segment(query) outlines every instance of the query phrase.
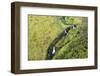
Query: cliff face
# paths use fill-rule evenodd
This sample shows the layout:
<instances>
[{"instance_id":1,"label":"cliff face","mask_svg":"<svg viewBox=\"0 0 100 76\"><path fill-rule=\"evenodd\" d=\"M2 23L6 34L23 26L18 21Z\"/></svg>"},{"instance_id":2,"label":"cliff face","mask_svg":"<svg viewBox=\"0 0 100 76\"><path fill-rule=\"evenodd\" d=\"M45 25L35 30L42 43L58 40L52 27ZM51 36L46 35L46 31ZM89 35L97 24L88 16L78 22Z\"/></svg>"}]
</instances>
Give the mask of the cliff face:
<instances>
[{"instance_id":1,"label":"cliff face","mask_svg":"<svg viewBox=\"0 0 100 76\"><path fill-rule=\"evenodd\" d=\"M48 54L48 48L52 42L53 43L54 43L54 39L67 27L69 27L70 24L75 24L77 25L77 29L71 30L67 33L69 34L65 36L60 39L59 40L55 45L56 49L56 53L55 54L52 58L53 59L72 59L83 58L87 58L88 56L88 27L87 22L88 24L88 18L84 17L75 17L69 16L71 17L67 16L42 16L28 15L28 60L45 60L47 58Z\"/></svg>"},{"instance_id":2,"label":"cliff face","mask_svg":"<svg viewBox=\"0 0 100 76\"><path fill-rule=\"evenodd\" d=\"M77 24L77 29L71 30L69 32L67 36L66 34L65 38L64 36L62 40L58 40L60 41L56 44L57 52L53 58L54 59L76 59L87 58L88 56L88 28L87 21L88 23L87 18L82 18L72 17L73 21L73 24ZM72 24L70 22L70 18L69 20L69 24ZM80 20L79 22L77 21Z\"/></svg>"}]
</instances>

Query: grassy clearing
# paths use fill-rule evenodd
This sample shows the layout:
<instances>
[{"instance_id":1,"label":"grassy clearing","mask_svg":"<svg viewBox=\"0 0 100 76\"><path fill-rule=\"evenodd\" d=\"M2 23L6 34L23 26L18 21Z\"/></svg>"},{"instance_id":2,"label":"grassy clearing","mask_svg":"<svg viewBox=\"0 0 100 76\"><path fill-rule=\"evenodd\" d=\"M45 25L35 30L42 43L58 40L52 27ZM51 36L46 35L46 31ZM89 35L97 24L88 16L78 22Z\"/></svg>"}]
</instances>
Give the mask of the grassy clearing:
<instances>
[{"instance_id":1,"label":"grassy clearing","mask_svg":"<svg viewBox=\"0 0 100 76\"><path fill-rule=\"evenodd\" d=\"M78 28L77 30L71 30L68 35L57 43L56 46L58 50L56 54L53 58L54 59L68 59L83 58L87 58L88 53L87 49L88 49L87 45L88 43L87 39L88 41L87 25L88 27L87 23L88 21L86 17L70 17L66 16L64 21L63 16L35 16L30 14L29 16L28 14L28 60L45 60L45 59L47 55L47 51L49 50L47 50L50 44L55 38L56 37L57 37L59 33L63 31L63 30L70 25L67 24L75 24L79 27Z\"/></svg>"}]
</instances>

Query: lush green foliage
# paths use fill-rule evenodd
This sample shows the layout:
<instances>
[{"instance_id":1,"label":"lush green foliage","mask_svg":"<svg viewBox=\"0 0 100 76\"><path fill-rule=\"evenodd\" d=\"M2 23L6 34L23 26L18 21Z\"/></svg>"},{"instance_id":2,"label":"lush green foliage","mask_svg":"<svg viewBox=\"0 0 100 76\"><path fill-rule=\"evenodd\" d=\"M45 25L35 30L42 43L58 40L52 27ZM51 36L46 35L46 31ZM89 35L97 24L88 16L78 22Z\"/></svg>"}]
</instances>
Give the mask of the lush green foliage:
<instances>
[{"instance_id":1,"label":"lush green foliage","mask_svg":"<svg viewBox=\"0 0 100 76\"><path fill-rule=\"evenodd\" d=\"M68 24L75 24L77 25L77 29L71 30L66 37L65 37L60 40L59 41L56 45L57 49L57 52L53 58L54 59L70 59L83 58L87 58L88 56L88 32L87 34L88 27L87 22L88 24L88 19L85 17L73 17L65 16L67 17L61 16L40 16L28 15L28 59L31 60L45 60L45 59L47 55L47 51L49 50L47 50L49 46L52 42L58 35L60 33L67 27L70 25Z\"/></svg>"}]
</instances>

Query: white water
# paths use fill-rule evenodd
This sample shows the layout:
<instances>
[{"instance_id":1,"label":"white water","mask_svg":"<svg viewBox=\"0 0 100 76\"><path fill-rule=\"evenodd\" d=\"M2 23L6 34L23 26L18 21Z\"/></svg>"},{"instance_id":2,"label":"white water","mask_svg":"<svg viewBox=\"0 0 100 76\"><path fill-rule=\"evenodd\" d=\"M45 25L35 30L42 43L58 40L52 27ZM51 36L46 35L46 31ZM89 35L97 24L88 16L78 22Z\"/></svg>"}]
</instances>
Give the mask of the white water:
<instances>
[{"instance_id":1,"label":"white water","mask_svg":"<svg viewBox=\"0 0 100 76\"><path fill-rule=\"evenodd\" d=\"M55 54L56 51L54 46L53 49L52 54Z\"/></svg>"}]
</instances>

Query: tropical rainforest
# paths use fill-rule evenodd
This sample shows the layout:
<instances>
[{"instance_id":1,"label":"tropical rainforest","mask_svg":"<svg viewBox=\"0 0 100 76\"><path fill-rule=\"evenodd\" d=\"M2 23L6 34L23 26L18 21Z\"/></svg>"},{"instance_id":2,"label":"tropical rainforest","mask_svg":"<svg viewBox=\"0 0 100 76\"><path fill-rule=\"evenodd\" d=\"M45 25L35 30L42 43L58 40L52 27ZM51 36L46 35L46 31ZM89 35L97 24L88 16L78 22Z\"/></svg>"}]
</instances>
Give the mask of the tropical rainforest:
<instances>
[{"instance_id":1,"label":"tropical rainforest","mask_svg":"<svg viewBox=\"0 0 100 76\"><path fill-rule=\"evenodd\" d=\"M51 60L64 59L80 59L87 58L88 56L88 19L87 17L69 16L51 16L35 15L29 14L28 17L28 60L46 60L46 59L48 55L48 47L49 47L51 43L53 43L55 38L59 36L60 33L64 31L64 29L67 29L65 28L72 26L70 25L75 25L78 27L75 29L71 29L68 33L68 34L64 36L60 39L58 41L54 46L56 47L56 51L54 56L53 56Z\"/></svg>"}]
</instances>

